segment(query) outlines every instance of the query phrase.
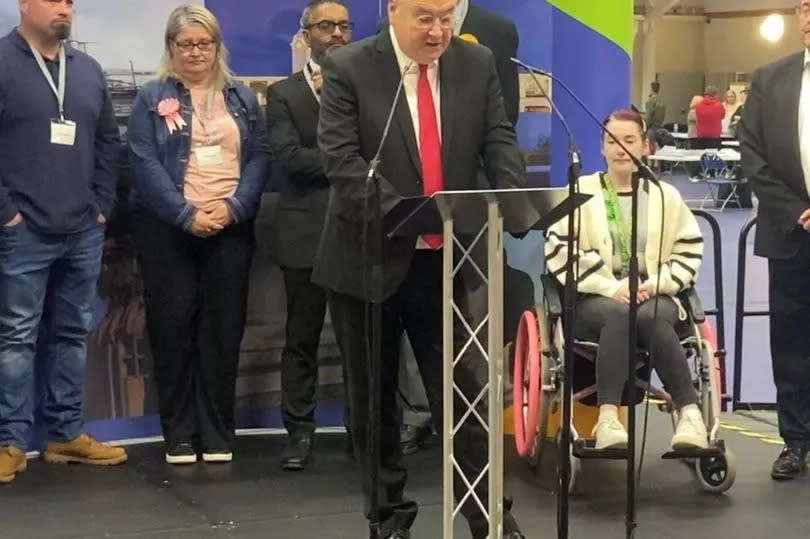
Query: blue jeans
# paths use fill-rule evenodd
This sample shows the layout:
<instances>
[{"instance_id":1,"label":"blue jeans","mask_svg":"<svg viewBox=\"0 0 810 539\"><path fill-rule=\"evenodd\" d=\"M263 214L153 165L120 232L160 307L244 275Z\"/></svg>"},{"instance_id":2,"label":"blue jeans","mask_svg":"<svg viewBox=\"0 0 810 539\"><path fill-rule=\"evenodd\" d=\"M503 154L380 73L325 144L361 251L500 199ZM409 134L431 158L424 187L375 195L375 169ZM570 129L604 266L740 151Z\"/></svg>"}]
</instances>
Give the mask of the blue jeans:
<instances>
[{"instance_id":1,"label":"blue jeans","mask_svg":"<svg viewBox=\"0 0 810 539\"><path fill-rule=\"evenodd\" d=\"M49 441L71 441L83 431L82 393L86 355L86 339L92 317L91 307L100 270L105 227L100 225L83 232L72 234L43 234L30 229L24 221L12 228L0 228L0 445L12 445L25 451L34 419L35 405Z\"/></svg>"}]
</instances>

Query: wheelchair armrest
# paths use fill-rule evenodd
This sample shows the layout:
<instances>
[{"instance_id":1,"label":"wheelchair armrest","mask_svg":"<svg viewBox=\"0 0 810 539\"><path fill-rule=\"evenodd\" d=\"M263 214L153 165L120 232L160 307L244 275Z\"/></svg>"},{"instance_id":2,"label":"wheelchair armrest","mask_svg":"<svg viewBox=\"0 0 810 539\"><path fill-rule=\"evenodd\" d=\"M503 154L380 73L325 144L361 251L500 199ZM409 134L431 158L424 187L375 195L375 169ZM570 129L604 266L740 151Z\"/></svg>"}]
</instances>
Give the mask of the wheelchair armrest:
<instances>
[{"instance_id":1,"label":"wheelchair armrest","mask_svg":"<svg viewBox=\"0 0 810 539\"><path fill-rule=\"evenodd\" d=\"M706 315L696 291L694 287L691 287L679 293L678 296L690 317L695 323L699 324L706 320Z\"/></svg>"},{"instance_id":2,"label":"wheelchair armrest","mask_svg":"<svg viewBox=\"0 0 810 539\"><path fill-rule=\"evenodd\" d=\"M551 275L543 273L540 277L546 304L548 311L548 315L555 317L561 317L563 312L561 288L556 278Z\"/></svg>"}]
</instances>

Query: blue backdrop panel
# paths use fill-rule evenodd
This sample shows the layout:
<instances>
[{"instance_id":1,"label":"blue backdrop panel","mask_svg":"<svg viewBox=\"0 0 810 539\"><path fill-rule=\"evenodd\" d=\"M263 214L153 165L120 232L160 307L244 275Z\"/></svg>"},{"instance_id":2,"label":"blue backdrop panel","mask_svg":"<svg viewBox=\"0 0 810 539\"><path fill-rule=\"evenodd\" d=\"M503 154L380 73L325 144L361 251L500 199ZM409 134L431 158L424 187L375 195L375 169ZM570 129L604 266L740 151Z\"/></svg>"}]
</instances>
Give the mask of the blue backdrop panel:
<instances>
[{"instance_id":1,"label":"blue backdrop panel","mask_svg":"<svg viewBox=\"0 0 810 539\"><path fill-rule=\"evenodd\" d=\"M626 53L607 39L552 7L544 0L472 0L477 5L515 21L520 37L519 56L527 62L552 71L564 80L601 116L618 106L626 106L629 99L629 60ZM90 431L105 440L160 434L149 361L141 359L130 365L131 359L150 355L144 336L131 336L120 331L110 322L140 303L138 287L127 280L125 292L112 294L123 299L117 303L110 301L111 293L100 291L98 326L89 342L87 403ZM299 28L299 17L307 0L207 0L206 4L217 16L222 24L225 42L231 53L231 65L237 75L249 77L285 76L290 74L292 63L290 43ZM278 351L283 343L283 293L279 271L270 262L258 272L268 275L256 280L251 296L267 296L268 300L255 302L253 316L268 312L259 330L253 328L252 342L243 351L238 426L282 426L273 394L278 390L265 384L275 376L266 374L278 362ZM519 144L525 150L541 147L554 138L552 158L554 184L565 184L565 139L559 126L544 113L522 113L517 128ZM574 128L583 153L586 171L601 166L598 131L559 88L554 87L554 95ZM534 233L522 241L506 240L509 265L533 277L536 286L542 262L542 239ZM387 0L347 0L356 25L355 40L374 34ZM319 425L342 425L342 406L334 402L318 409L317 419ZM111 248L104 256L116 276L124 273L120 268L134 267L127 256L117 266ZM101 284L101 289L119 286L116 282ZM257 373L265 373L259 384ZM121 24L116 18L110 24Z\"/></svg>"},{"instance_id":2,"label":"blue backdrop panel","mask_svg":"<svg viewBox=\"0 0 810 539\"><path fill-rule=\"evenodd\" d=\"M552 55L553 74L571 88L577 95L596 115L601 120L616 108L629 108L631 75L628 54L612 41L557 9L552 9L553 42ZM582 155L582 173L592 172L605 167L602 157L599 128L561 87L555 84L553 91L554 100L563 112L574 134ZM552 182L557 185L567 184L567 139L564 129L558 120L554 119L552 123Z\"/></svg>"}]
</instances>

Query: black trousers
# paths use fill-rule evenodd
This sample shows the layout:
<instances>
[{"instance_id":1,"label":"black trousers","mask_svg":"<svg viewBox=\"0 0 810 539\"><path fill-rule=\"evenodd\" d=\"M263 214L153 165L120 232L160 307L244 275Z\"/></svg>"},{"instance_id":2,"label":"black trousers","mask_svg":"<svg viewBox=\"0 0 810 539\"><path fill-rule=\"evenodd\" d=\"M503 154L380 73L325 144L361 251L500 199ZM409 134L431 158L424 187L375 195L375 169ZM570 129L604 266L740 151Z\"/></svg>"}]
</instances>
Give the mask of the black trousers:
<instances>
[{"instance_id":1,"label":"black trousers","mask_svg":"<svg viewBox=\"0 0 810 539\"><path fill-rule=\"evenodd\" d=\"M574 333L578 339L600 343L596 362L597 380L597 394L599 404L620 405L626 383L629 355L629 306L611 298L595 295L581 295L578 300ZM678 309L671 297L661 296L658 300L658 312L655 318L655 297L639 305L637 317L638 343L652 353L653 365L677 408L697 403L697 395L693 385L690 371L676 328L678 321Z\"/></svg>"},{"instance_id":2,"label":"black trousers","mask_svg":"<svg viewBox=\"0 0 810 539\"><path fill-rule=\"evenodd\" d=\"M135 234L143 280L148 333L154 357L154 373L157 387L162 430L168 445L187 442L204 451L230 451L234 440L234 400L240 345L245 325L249 271L255 244L253 221L232 225L211 238L198 238L142 212L135 219Z\"/></svg>"},{"instance_id":3,"label":"black trousers","mask_svg":"<svg viewBox=\"0 0 810 539\"><path fill-rule=\"evenodd\" d=\"M770 325L770 340L773 374L777 392L777 406L780 435L788 443L802 444L810 447L810 285L810 236L803 243L797 254L792 259L769 261Z\"/></svg>"},{"instance_id":4,"label":"black trousers","mask_svg":"<svg viewBox=\"0 0 810 539\"><path fill-rule=\"evenodd\" d=\"M382 346L380 452L379 504L381 524L384 532L397 528L410 528L417 514L417 504L403 496L408 473L402 463L397 396L400 342L403 330L408 334L425 388L432 414L437 425L442 425L443 410L442 329L442 254L434 251L416 251L408 276L396 293L382 304ZM366 517L370 518L370 505L368 477L369 462L366 457L366 443L368 431L369 385L369 365L365 351L365 304L357 298L333 293L330 297L330 308L337 338L346 362L351 419L350 426L362 475ZM486 431L474 417L470 416L459 429L454 449L457 461L468 477L476 477L488 462L488 440ZM474 345L455 368L455 382L471 403L488 379L487 364ZM461 511L470 523L473 538L482 539L487 536L486 522L475 502L468 499ZM460 351L466 338L461 322L456 318L454 329L455 351ZM455 299L462 313L468 318L464 289L457 278ZM486 476L481 482L477 492L485 507L488 501ZM504 532L516 531L517 526L508 511L504 517ZM454 406L457 422L461 417L465 407L460 398L455 397ZM457 475L454 488L457 496L467 490ZM485 405L477 408L482 417L487 418Z\"/></svg>"},{"instance_id":5,"label":"black trousers","mask_svg":"<svg viewBox=\"0 0 810 539\"><path fill-rule=\"evenodd\" d=\"M291 436L310 436L315 430L316 389L318 382L318 358L317 354L326 310L326 291L311 282L311 269L282 268L284 279L287 303L286 341L282 357L282 400L281 413L285 427Z\"/></svg>"}]
</instances>

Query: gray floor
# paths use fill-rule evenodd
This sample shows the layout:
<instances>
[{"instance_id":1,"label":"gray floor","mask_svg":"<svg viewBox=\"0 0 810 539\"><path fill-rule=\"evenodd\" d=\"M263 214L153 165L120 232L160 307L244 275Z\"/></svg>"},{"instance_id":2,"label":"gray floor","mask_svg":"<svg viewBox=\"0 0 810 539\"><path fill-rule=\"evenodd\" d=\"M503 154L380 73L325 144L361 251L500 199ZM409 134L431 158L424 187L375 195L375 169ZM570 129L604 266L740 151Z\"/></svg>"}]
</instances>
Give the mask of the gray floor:
<instances>
[{"instance_id":1,"label":"gray floor","mask_svg":"<svg viewBox=\"0 0 810 539\"><path fill-rule=\"evenodd\" d=\"M186 468L170 468L162 463L162 446L155 444L132 447L130 463L112 469L54 466L36 460L16 482L0 489L0 517L3 538L93 538L116 537L159 538L283 538L358 539L368 536L359 512L361 506L355 467L343 451L343 434L325 434L318 437L316 462L306 473L282 473L277 460L283 439L277 436L240 437L234 463L218 467L199 465ZM722 435L737 456L737 483L725 496L703 494L693 472L684 463L660 460L670 434L667 418L653 408L650 417L649 445L640 492L637 538L711 538L719 536L754 538L806 538L810 520L807 504L807 478L788 484L772 483L767 472L778 449L772 417L766 415L755 419L737 414L723 418L732 430L724 429ZM570 538L624 538L624 467L622 462L586 461L580 479L581 493L571 501ZM529 539L556 537L553 454L546 460L545 478L537 479L515 455L511 441L507 441L507 490L515 499L515 513ZM411 473L409 492L422 506L413 532L416 539L440 538L441 501L439 455L435 448L408 458ZM459 522L457 537L468 537L464 524Z\"/></svg>"}]
</instances>

